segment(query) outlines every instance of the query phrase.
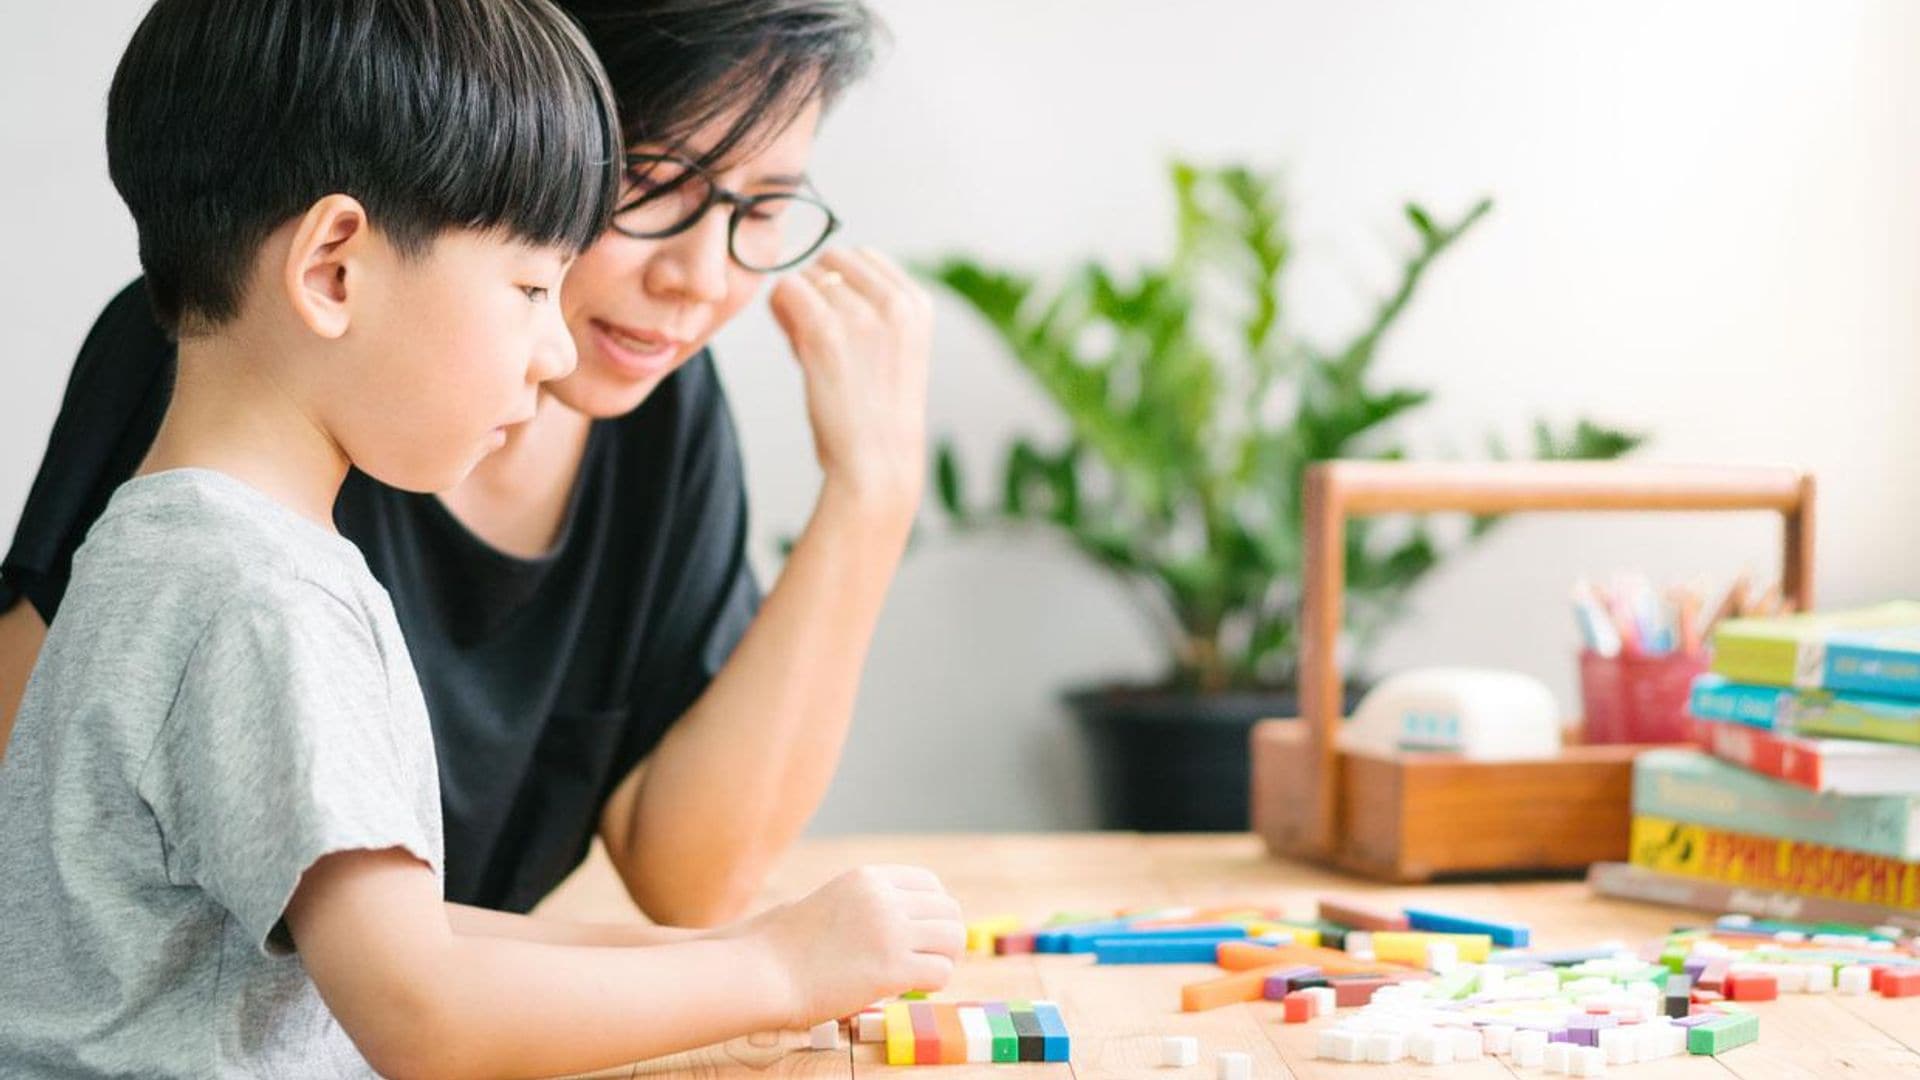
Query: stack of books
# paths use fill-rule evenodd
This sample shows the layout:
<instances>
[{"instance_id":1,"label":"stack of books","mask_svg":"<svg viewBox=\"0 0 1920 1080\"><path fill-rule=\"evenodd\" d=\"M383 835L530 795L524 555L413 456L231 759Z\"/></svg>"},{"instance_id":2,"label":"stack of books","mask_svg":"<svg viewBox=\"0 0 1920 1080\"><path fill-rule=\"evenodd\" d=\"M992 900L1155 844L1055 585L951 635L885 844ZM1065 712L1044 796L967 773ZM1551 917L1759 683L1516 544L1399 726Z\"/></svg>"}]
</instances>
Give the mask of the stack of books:
<instances>
[{"instance_id":1,"label":"stack of books","mask_svg":"<svg viewBox=\"0 0 1920 1080\"><path fill-rule=\"evenodd\" d=\"M1727 620L1713 630L1711 672L1695 681L1689 705L1700 750L1662 749L1643 753L1635 763L1630 863L1597 865L1589 878L1601 892L1698 908L1842 922L1920 927L1920 603L1895 603L1846 612Z\"/></svg>"}]
</instances>

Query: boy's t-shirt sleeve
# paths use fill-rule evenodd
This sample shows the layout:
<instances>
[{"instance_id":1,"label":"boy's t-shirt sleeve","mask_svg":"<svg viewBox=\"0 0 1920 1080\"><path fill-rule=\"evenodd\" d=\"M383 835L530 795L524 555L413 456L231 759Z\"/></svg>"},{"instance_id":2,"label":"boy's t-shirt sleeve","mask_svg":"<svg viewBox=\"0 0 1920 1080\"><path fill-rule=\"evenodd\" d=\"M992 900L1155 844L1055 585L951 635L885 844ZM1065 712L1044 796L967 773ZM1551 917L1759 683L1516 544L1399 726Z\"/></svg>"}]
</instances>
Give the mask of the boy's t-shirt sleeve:
<instances>
[{"instance_id":1,"label":"boy's t-shirt sleeve","mask_svg":"<svg viewBox=\"0 0 1920 1080\"><path fill-rule=\"evenodd\" d=\"M350 606L315 584L294 582L229 601L217 611L192 648L177 696L143 767L140 788L158 823L168 879L175 885L198 887L237 918L251 940L271 955L293 951L281 918L304 872L325 855L350 850L405 849L440 875L440 849L422 811L438 814L438 796L422 801L421 784L432 782L432 755L423 763L402 748L382 657L372 631Z\"/></svg>"},{"instance_id":2,"label":"boy's t-shirt sleeve","mask_svg":"<svg viewBox=\"0 0 1920 1080\"><path fill-rule=\"evenodd\" d=\"M4 560L0 560L0 613L11 609L22 598L32 603L45 622L51 624L69 583L73 556L116 488L129 477L150 448L172 394L177 351L154 318L142 278L123 289L103 310L80 349L45 451Z\"/></svg>"}]
</instances>

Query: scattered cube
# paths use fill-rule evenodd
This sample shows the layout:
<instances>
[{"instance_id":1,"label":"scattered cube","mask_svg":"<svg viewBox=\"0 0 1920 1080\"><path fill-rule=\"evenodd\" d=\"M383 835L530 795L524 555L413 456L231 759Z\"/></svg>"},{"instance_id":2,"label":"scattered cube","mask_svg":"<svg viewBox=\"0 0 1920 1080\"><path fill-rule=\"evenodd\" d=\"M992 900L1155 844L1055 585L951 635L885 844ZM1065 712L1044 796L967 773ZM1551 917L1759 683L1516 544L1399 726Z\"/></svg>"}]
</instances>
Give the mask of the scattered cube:
<instances>
[{"instance_id":1,"label":"scattered cube","mask_svg":"<svg viewBox=\"0 0 1920 1080\"><path fill-rule=\"evenodd\" d=\"M1316 1017L1334 1014L1336 1002L1336 992L1330 987L1322 986L1307 988L1297 992L1311 1002L1311 1015Z\"/></svg>"},{"instance_id":2,"label":"scattered cube","mask_svg":"<svg viewBox=\"0 0 1920 1080\"><path fill-rule=\"evenodd\" d=\"M1622 1065L1634 1063L1638 1055L1639 1030L1635 1027L1617 1027L1598 1031L1597 1047L1603 1054L1608 1065Z\"/></svg>"},{"instance_id":3,"label":"scattered cube","mask_svg":"<svg viewBox=\"0 0 1920 1080\"><path fill-rule=\"evenodd\" d=\"M1567 1070L1568 1074L1577 1077L1597 1077L1605 1075L1608 1058L1602 1050L1592 1047L1576 1047L1572 1050Z\"/></svg>"},{"instance_id":4,"label":"scattered cube","mask_svg":"<svg viewBox=\"0 0 1920 1080\"><path fill-rule=\"evenodd\" d=\"M1726 999L1732 1001L1760 1001L1775 1000L1778 996L1779 984L1775 976L1768 974L1729 972L1724 981L1724 994Z\"/></svg>"},{"instance_id":5,"label":"scattered cube","mask_svg":"<svg viewBox=\"0 0 1920 1080\"><path fill-rule=\"evenodd\" d=\"M1313 1017L1313 1002L1301 992L1295 992L1287 995L1282 1001L1283 1011L1283 1023L1303 1023Z\"/></svg>"},{"instance_id":6,"label":"scattered cube","mask_svg":"<svg viewBox=\"0 0 1920 1080\"><path fill-rule=\"evenodd\" d=\"M1453 1059L1457 1062L1477 1060L1483 1055L1484 1042L1481 1032L1476 1028L1450 1028L1451 1047Z\"/></svg>"},{"instance_id":7,"label":"scattered cube","mask_svg":"<svg viewBox=\"0 0 1920 1080\"><path fill-rule=\"evenodd\" d=\"M1431 941L1426 944L1425 955L1425 967L1436 974L1447 974L1459 966L1459 950L1457 944L1451 941Z\"/></svg>"},{"instance_id":8,"label":"scattered cube","mask_svg":"<svg viewBox=\"0 0 1920 1080\"><path fill-rule=\"evenodd\" d=\"M1545 1044L1541 1063L1548 1073L1564 1073L1568 1071L1574 1044L1561 1041L1550 1041Z\"/></svg>"},{"instance_id":9,"label":"scattered cube","mask_svg":"<svg viewBox=\"0 0 1920 1080\"><path fill-rule=\"evenodd\" d=\"M1251 1080L1251 1059L1247 1053L1227 1051L1218 1053L1216 1057L1216 1072L1217 1080Z\"/></svg>"},{"instance_id":10,"label":"scattered cube","mask_svg":"<svg viewBox=\"0 0 1920 1080\"><path fill-rule=\"evenodd\" d=\"M1391 1064L1399 1061L1406 1056L1407 1045L1405 1035L1397 1031L1377 1031L1367 1035L1365 1043L1365 1060L1370 1063L1381 1064Z\"/></svg>"},{"instance_id":11,"label":"scattered cube","mask_svg":"<svg viewBox=\"0 0 1920 1080\"><path fill-rule=\"evenodd\" d=\"M1546 1032L1535 1029L1526 1029L1514 1031L1511 1041L1511 1057L1514 1065L1529 1068L1542 1066L1544 1060L1544 1053L1548 1044Z\"/></svg>"},{"instance_id":12,"label":"scattered cube","mask_svg":"<svg viewBox=\"0 0 1920 1080\"><path fill-rule=\"evenodd\" d=\"M1842 967L1837 974L1837 988L1839 993L1847 995L1863 995L1871 992L1873 981L1873 970L1867 966L1855 964Z\"/></svg>"},{"instance_id":13,"label":"scattered cube","mask_svg":"<svg viewBox=\"0 0 1920 1080\"><path fill-rule=\"evenodd\" d=\"M876 1010L861 1012L856 1018L856 1039L862 1043L877 1043L885 1041L886 1035L884 1013Z\"/></svg>"},{"instance_id":14,"label":"scattered cube","mask_svg":"<svg viewBox=\"0 0 1920 1080\"><path fill-rule=\"evenodd\" d=\"M1883 997L1894 998L1920 996L1920 968L1905 968L1901 969L1882 969L1879 984L1879 992Z\"/></svg>"},{"instance_id":15,"label":"scattered cube","mask_svg":"<svg viewBox=\"0 0 1920 1080\"><path fill-rule=\"evenodd\" d=\"M1189 1067L1197 1064L1199 1057L1198 1039L1191 1036L1169 1036L1162 1039L1162 1065L1169 1067Z\"/></svg>"},{"instance_id":16,"label":"scattered cube","mask_svg":"<svg viewBox=\"0 0 1920 1080\"><path fill-rule=\"evenodd\" d=\"M840 1048L839 1030L839 1022L830 1020L814 1025L809 1031L809 1046L815 1050L836 1050Z\"/></svg>"},{"instance_id":17,"label":"scattered cube","mask_svg":"<svg viewBox=\"0 0 1920 1080\"><path fill-rule=\"evenodd\" d=\"M1490 1024L1481 1029L1485 1052L1492 1054L1505 1054L1510 1052L1516 1032L1514 1026L1503 1024Z\"/></svg>"},{"instance_id":18,"label":"scattered cube","mask_svg":"<svg viewBox=\"0 0 1920 1080\"><path fill-rule=\"evenodd\" d=\"M1331 1027L1321 1032L1315 1055L1324 1059L1352 1063L1356 1063L1364 1060L1363 1046L1365 1037L1361 1032L1337 1027Z\"/></svg>"},{"instance_id":19,"label":"scattered cube","mask_svg":"<svg viewBox=\"0 0 1920 1080\"><path fill-rule=\"evenodd\" d=\"M1408 1039L1408 1048L1417 1062L1429 1065L1444 1065L1453 1063L1452 1039L1444 1032L1431 1028L1422 1028L1414 1032Z\"/></svg>"}]
</instances>

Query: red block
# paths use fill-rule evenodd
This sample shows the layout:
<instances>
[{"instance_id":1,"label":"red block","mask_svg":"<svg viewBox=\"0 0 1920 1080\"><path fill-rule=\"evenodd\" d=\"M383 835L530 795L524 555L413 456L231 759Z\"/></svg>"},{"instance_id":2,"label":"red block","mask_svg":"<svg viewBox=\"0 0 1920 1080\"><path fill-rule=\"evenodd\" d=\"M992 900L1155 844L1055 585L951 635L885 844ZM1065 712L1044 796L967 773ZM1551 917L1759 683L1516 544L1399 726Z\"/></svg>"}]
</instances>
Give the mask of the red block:
<instances>
[{"instance_id":1,"label":"red block","mask_svg":"<svg viewBox=\"0 0 1920 1080\"><path fill-rule=\"evenodd\" d=\"M1724 980L1724 990L1726 998L1733 1001L1760 1001L1775 1000L1778 996L1777 978L1769 974L1747 973L1729 973Z\"/></svg>"},{"instance_id":2,"label":"red block","mask_svg":"<svg viewBox=\"0 0 1920 1080\"><path fill-rule=\"evenodd\" d=\"M1690 994L1690 1003L1698 1005L1709 1005L1724 1000L1724 995L1711 990L1695 989Z\"/></svg>"},{"instance_id":3,"label":"red block","mask_svg":"<svg viewBox=\"0 0 1920 1080\"><path fill-rule=\"evenodd\" d=\"M1329 983L1335 991L1336 1007L1356 1007L1368 1004L1375 990L1398 980L1387 976L1349 976L1330 979Z\"/></svg>"},{"instance_id":4,"label":"red block","mask_svg":"<svg viewBox=\"0 0 1920 1080\"><path fill-rule=\"evenodd\" d=\"M1891 998L1920 996L1920 968L1914 969L1886 969L1879 973L1879 993L1883 996Z\"/></svg>"},{"instance_id":5,"label":"red block","mask_svg":"<svg viewBox=\"0 0 1920 1080\"><path fill-rule=\"evenodd\" d=\"M1284 1011L1284 1023L1303 1023L1312 1018L1312 1002L1304 995L1299 993L1290 994L1282 1000Z\"/></svg>"},{"instance_id":6,"label":"red block","mask_svg":"<svg viewBox=\"0 0 1920 1080\"><path fill-rule=\"evenodd\" d=\"M995 954L1004 955L1031 954L1034 950L1037 933L1030 931L997 936L994 941Z\"/></svg>"}]
</instances>

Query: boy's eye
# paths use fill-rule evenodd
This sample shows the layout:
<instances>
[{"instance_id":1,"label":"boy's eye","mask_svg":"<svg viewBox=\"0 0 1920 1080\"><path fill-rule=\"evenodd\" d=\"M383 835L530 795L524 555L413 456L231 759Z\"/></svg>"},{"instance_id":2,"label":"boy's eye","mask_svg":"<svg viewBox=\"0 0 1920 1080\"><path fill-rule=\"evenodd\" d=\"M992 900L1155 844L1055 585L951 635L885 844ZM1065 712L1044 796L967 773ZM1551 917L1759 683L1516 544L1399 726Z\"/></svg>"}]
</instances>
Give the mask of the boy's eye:
<instances>
[{"instance_id":1,"label":"boy's eye","mask_svg":"<svg viewBox=\"0 0 1920 1080\"><path fill-rule=\"evenodd\" d=\"M521 290L525 293L529 300L536 303L546 302L550 295L550 291L547 287L531 286L521 286Z\"/></svg>"}]
</instances>

